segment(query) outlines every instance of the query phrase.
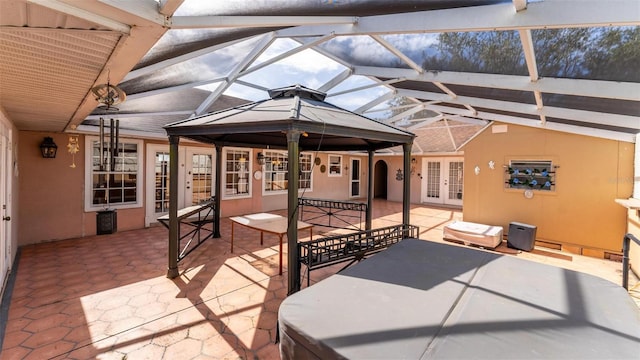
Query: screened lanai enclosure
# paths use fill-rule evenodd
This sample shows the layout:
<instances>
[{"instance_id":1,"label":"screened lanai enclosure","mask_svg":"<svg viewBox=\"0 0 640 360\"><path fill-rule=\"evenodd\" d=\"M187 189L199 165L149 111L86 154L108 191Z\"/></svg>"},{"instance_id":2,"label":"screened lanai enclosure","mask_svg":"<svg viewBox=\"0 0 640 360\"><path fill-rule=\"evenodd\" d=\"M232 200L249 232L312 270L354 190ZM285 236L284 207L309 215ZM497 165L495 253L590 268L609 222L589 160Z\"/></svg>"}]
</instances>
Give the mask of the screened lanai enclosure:
<instances>
[{"instance_id":1,"label":"screened lanai enclosure","mask_svg":"<svg viewBox=\"0 0 640 360\"><path fill-rule=\"evenodd\" d=\"M419 135L411 152L417 154L434 151L434 144L421 140L435 133L445 133L450 141L437 147L437 151L458 149L464 144L453 135L464 132L468 138L492 121L514 124L633 142L640 129L639 112L639 10L637 1L494 0L480 1L447 0L419 1L290 1L260 2L242 1L206 2L188 0L184 1L161 1L160 5L175 5L175 13L165 19L152 19L165 27L166 31L129 73L111 76L128 95L118 114L123 129L151 131L163 136L162 125L235 105L240 101L250 102L268 98L267 90L297 84L326 93L328 102L374 119L406 128ZM154 13L120 2L106 0L100 2L148 19ZM84 132L94 130L99 113L70 121L64 128L79 125ZM384 151L402 153L399 148Z\"/></svg>"},{"instance_id":2,"label":"screened lanai enclosure","mask_svg":"<svg viewBox=\"0 0 640 360\"><path fill-rule=\"evenodd\" d=\"M410 151L412 155L459 152L466 143L493 122L635 143L640 135L640 5L637 0L400 0L396 1L354 0L301 1L297 0L254 1L142 0L133 2L116 0L20 0L0 2L0 60L0 96L4 110L18 130L99 135L99 119L105 115L90 90L98 84L115 84L128 95L112 116L119 120L121 136L160 142L167 141L166 124L199 118L213 112L270 98L267 91L297 84L326 95L324 102L415 134ZM375 155L405 156L403 146L375 147Z\"/></svg>"}]
</instances>

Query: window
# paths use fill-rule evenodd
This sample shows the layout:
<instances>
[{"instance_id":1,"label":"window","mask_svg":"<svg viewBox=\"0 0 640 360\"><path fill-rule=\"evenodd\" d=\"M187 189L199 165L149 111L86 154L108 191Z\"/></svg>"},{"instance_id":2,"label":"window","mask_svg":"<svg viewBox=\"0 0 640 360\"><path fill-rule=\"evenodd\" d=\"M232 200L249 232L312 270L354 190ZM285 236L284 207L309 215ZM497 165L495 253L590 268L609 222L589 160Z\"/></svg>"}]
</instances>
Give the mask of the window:
<instances>
[{"instance_id":1,"label":"window","mask_svg":"<svg viewBox=\"0 0 640 360\"><path fill-rule=\"evenodd\" d=\"M120 139L113 155L108 141L104 143L104 149L100 151L100 142L98 138L88 136L85 145L86 152L87 170L85 180L85 186L88 190L85 202L85 210L90 211L108 208L129 208L142 206L141 192L142 168L141 152L142 142L137 140Z\"/></svg>"},{"instance_id":2,"label":"window","mask_svg":"<svg viewBox=\"0 0 640 360\"><path fill-rule=\"evenodd\" d=\"M555 172L556 166L552 166L552 161L527 161L519 160L517 161L511 161L505 172L505 187L513 189L526 189L548 191L555 191Z\"/></svg>"},{"instance_id":3,"label":"window","mask_svg":"<svg viewBox=\"0 0 640 360\"><path fill-rule=\"evenodd\" d=\"M328 159L329 165L329 176L342 176L342 156L338 155L329 155Z\"/></svg>"},{"instance_id":4,"label":"window","mask_svg":"<svg viewBox=\"0 0 640 360\"><path fill-rule=\"evenodd\" d=\"M251 167L251 150L229 148L225 148L225 153L224 157L225 161L224 194L224 198L232 198L247 197L251 196L249 174Z\"/></svg>"},{"instance_id":5,"label":"window","mask_svg":"<svg viewBox=\"0 0 640 360\"><path fill-rule=\"evenodd\" d=\"M265 162L264 181L264 193L272 193L283 192L288 189L288 153L277 151L264 151ZM300 154L300 164L299 189L311 189L312 185L311 177L312 171L312 158L311 154Z\"/></svg>"}]
</instances>

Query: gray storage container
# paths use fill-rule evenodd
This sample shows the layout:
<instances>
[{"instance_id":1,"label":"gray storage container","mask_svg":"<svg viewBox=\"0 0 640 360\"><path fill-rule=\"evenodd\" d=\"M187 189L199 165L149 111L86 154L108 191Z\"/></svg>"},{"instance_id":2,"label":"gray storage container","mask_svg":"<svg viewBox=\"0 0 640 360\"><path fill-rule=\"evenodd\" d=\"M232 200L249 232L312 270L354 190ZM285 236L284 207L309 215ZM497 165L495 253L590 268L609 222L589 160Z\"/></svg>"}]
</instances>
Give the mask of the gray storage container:
<instances>
[{"instance_id":1,"label":"gray storage container","mask_svg":"<svg viewBox=\"0 0 640 360\"><path fill-rule=\"evenodd\" d=\"M507 242L508 247L522 250L527 251L532 251L535 245L536 231L537 227L533 225L515 222L510 222L509 228Z\"/></svg>"}]
</instances>

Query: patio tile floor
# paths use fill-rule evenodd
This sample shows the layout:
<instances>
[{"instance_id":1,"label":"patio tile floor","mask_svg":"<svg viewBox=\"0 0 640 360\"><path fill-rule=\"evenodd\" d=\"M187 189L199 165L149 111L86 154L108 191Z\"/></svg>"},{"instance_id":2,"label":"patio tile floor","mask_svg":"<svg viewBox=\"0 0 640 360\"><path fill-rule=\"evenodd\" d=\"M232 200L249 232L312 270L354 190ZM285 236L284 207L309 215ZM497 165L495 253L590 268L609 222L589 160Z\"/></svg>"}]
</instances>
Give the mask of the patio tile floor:
<instances>
[{"instance_id":1,"label":"patio tile floor","mask_svg":"<svg viewBox=\"0 0 640 360\"><path fill-rule=\"evenodd\" d=\"M259 246L259 232L236 225L234 253L230 253L230 222L225 217L222 221L222 238L209 240L179 264L180 276L174 280L166 278L168 231L160 225L145 229L26 246L22 249L11 299L0 359L280 359L276 342L277 309L287 293L286 253L283 276L278 275L278 236L265 234L265 246ZM621 263L546 250L536 253L519 253L513 255L596 275L621 284ZM442 242L443 225L463 217L459 210L413 205L410 223L420 226L420 239ZM374 228L400 223L402 218L400 203L376 201L374 205ZM334 273L339 265L311 272L312 284ZM300 231L301 240L309 234L305 231ZM314 230L314 236L322 234L323 229Z\"/></svg>"}]
</instances>

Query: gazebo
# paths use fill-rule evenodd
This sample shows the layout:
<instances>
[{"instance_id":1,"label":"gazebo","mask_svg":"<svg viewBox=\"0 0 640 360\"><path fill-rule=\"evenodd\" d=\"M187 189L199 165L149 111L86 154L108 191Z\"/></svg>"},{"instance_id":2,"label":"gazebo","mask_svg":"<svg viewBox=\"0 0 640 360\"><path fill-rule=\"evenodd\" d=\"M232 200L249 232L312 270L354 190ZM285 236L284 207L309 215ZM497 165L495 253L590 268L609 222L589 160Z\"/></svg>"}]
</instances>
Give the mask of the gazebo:
<instances>
[{"instance_id":1,"label":"gazebo","mask_svg":"<svg viewBox=\"0 0 640 360\"><path fill-rule=\"evenodd\" d=\"M371 229L373 189L373 157L376 150L398 146L403 147L403 165L405 174L410 172L411 148L415 135L410 132L376 121L325 102L325 94L299 85L269 90L270 99L246 104L229 109L173 123L164 127L170 141L170 173L178 173L178 145L181 137L215 145L216 149L215 204L215 221L219 224L220 212L222 161L222 148L226 146L247 147L263 147L288 150L288 226L287 235L289 251L288 264L298 262L296 250L298 241L297 221L298 213L299 157L300 151L366 151L368 155L368 178L366 228ZM177 214L178 183L172 180L170 188L169 229L169 263L167 276L172 279L178 276L177 260L179 229ZM410 179L406 175L403 180L403 225L409 225L409 207ZM290 294L299 290L299 267L289 265L288 286ZM214 237L220 237L219 230L215 230Z\"/></svg>"}]
</instances>

